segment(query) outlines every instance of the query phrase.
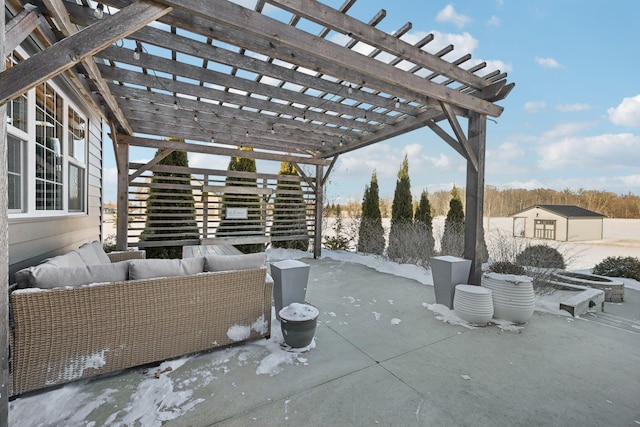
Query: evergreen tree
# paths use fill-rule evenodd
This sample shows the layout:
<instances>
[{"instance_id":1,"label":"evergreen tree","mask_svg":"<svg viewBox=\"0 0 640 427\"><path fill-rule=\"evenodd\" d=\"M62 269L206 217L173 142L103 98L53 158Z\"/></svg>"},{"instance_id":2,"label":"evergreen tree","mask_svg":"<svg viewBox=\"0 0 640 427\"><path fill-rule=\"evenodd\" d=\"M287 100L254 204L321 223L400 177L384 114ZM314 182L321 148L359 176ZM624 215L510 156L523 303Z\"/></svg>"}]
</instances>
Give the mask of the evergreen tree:
<instances>
[{"instance_id":1,"label":"evergreen tree","mask_svg":"<svg viewBox=\"0 0 640 427\"><path fill-rule=\"evenodd\" d=\"M195 213L195 202L191 189L172 188L157 188L154 184L190 185L191 175L182 173L168 172L153 172L147 204L145 227L140 236L140 241L191 240L199 240L200 236ZM159 247L146 247L146 254L147 258L182 258L182 246L161 246ZM178 166L188 167L188 158L186 152L176 150L161 160L158 165ZM156 156L162 153L163 148L156 151ZM168 140L185 142L181 139L170 139Z\"/></svg>"},{"instance_id":2,"label":"evergreen tree","mask_svg":"<svg viewBox=\"0 0 640 427\"><path fill-rule=\"evenodd\" d=\"M362 206L362 215L359 228L358 247L358 251L366 253L381 255L383 254L385 245L384 230L382 224L381 214L379 204L379 189L375 170L372 175L370 186L365 186L365 191Z\"/></svg>"},{"instance_id":3,"label":"evergreen tree","mask_svg":"<svg viewBox=\"0 0 640 427\"><path fill-rule=\"evenodd\" d=\"M282 162L281 165L274 204L273 221L271 229L272 246L276 248L297 249L307 252L309 245L309 237L305 238L292 240L286 240L286 236L308 236L308 232L306 218L306 205L299 180L286 179L289 176L298 176L298 172L295 166L289 162ZM285 238L285 240L280 240L280 238Z\"/></svg>"},{"instance_id":4,"label":"evergreen tree","mask_svg":"<svg viewBox=\"0 0 640 427\"><path fill-rule=\"evenodd\" d=\"M265 232L261 208L261 199L259 194L243 194L225 193L222 200L223 206L221 214L222 218L216 232L216 237L245 237L258 236L263 237ZM232 156L227 171L249 172L256 173L256 165L254 159ZM226 186L234 186L257 187L257 181L255 177L237 177L227 176L225 183ZM253 253L265 251L265 245L261 243L255 244L245 244L235 245L235 247L244 253ZM247 218L243 219L227 218L226 212L230 208L242 208L247 209ZM254 151L249 147L238 147L243 151Z\"/></svg>"},{"instance_id":5,"label":"evergreen tree","mask_svg":"<svg viewBox=\"0 0 640 427\"><path fill-rule=\"evenodd\" d=\"M420 248L421 253L417 257L426 262L434 253L434 248L435 244L432 229L432 208L428 198L428 192L423 189L418 207L417 208L414 217L414 222L416 230L419 236Z\"/></svg>"},{"instance_id":6,"label":"evergreen tree","mask_svg":"<svg viewBox=\"0 0 640 427\"><path fill-rule=\"evenodd\" d=\"M391 227L389 237L389 246L387 252L390 259L401 259L405 256L404 243L407 227L411 225L413 220L413 208L408 167L408 159L406 155L405 156L398 174L392 207Z\"/></svg>"},{"instance_id":7,"label":"evergreen tree","mask_svg":"<svg viewBox=\"0 0 640 427\"><path fill-rule=\"evenodd\" d=\"M451 199L449 205L449 210L445 221L445 225L441 247L441 253L444 255L449 255L461 257L464 252L464 236L465 222L463 206L457 188L454 186L451 192Z\"/></svg>"}]
</instances>

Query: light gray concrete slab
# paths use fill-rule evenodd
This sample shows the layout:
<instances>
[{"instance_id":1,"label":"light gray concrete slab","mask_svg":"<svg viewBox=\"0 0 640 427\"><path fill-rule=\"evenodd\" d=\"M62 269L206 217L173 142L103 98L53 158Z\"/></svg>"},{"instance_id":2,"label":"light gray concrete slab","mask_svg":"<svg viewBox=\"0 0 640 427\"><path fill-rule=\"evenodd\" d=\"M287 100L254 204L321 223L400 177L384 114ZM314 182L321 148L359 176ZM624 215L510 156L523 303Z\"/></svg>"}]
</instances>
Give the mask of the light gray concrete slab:
<instances>
[{"instance_id":1,"label":"light gray concrete slab","mask_svg":"<svg viewBox=\"0 0 640 427\"><path fill-rule=\"evenodd\" d=\"M576 320L545 314L536 314L520 333L500 332L494 326L466 331L456 336L382 363L381 365L426 397L422 410L432 416L445 414L454 419L456 425L496 426L563 425L634 425L640 418L640 353L640 334L633 334L580 320Z\"/></svg>"},{"instance_id":2,"label":"light gray concrete slab","mask_svg":"<svg viewBox=\"0 0 640 427\"><path fill-rule=\"evenodd\" d=\"M604 309L605 313L610 313L618 316L622 316L632 320L640 321L640 291L628 288L625 288L625 301L621 303L615 303L605 302L605 306Z\"/></svg>"},{"instance_id":3,"label":"light gray concrete slab","mask_svg":"<svg viewBox=\"0 0 640 427\"><path fill-rule=\"evenodd\" d=\"M320 322L333 329L376 361L382 361L413 350L456 334L458 330L439 322L431 322L432 315L423 305L435 303L433 288L412 280L381 273L362 265L324 259L309 261L312 265L307 296L309 302L318 306L321 312Z\"/></svg>"},{"instance_id":4,"label":"light gray concrete slab","mask_svg":"<svg viewBox=\"0 0 640 427\"><path fill-rule=\"evenodd\" d=\"M304 353L297 355L294 363L281 365L282 370L275 375L256 375L257 363L267 356L266 352L257 358L252 353L248 358L238 354L231 363L226 364L227 371L206 386L195 389L192 399L204 399L206 403L196 406L193 410L176 420L167 423L166 425L181 426L185 425L200 426L210 425L214 423L290 397L349 374L370 367L376 363L343 338L328 328L320 324L316 331L316 348ZM206 367L206 359L201 361L194 360L193 372L203 371ZM185 378L194 375L186 373Z\"/></svg>"},{"instance_id":5,"label":"light gray concrete slab","mask_svg":"<svg viewBox=\"0 0 640 427\"><path fill-rule=\"evenodd\" d=\"M299 393L268 404L214 425L222 425L230 427L261 426L414 426L425 425L418 418L423 400L420 395L380 366L375 365ZM445 415L436 425L445 425L452 420Z\"/></svg>"}]
</instances>

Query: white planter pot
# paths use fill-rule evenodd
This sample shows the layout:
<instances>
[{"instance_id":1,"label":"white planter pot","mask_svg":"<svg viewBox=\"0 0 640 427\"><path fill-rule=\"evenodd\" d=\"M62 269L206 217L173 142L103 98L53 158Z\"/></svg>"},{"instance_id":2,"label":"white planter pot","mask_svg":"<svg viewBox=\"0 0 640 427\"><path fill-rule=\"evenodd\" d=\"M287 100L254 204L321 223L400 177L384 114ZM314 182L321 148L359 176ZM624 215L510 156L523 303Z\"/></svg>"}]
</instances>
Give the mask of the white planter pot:
<instances>
[{"instance_id":1,"label":"white planter pot","mask_svg":"<svg viewBox=\"0 0 640 427\"><path fill-rule=\"evenodd\" d=\"M532 317L535 307L535 298L533 290L533 281L531 277L494 273L485 273L482 277L482 286L491 290L493 295L494 317L505 320L517 323L523 323L528 321Z\"/></svg>"},{"instance_id":2,"label":"white planter pot","mask_svg":"<svg viewBox=\"0 0 640 427\"><path fill-rule=\"evenodd\" d=\"M454 310L457 316L466 321L473 324L484 325L488 323L493 318L494 310L491 290L487 288L473 285L460 284L455 287L454 303Z\"/></svg>"}]
</instances>

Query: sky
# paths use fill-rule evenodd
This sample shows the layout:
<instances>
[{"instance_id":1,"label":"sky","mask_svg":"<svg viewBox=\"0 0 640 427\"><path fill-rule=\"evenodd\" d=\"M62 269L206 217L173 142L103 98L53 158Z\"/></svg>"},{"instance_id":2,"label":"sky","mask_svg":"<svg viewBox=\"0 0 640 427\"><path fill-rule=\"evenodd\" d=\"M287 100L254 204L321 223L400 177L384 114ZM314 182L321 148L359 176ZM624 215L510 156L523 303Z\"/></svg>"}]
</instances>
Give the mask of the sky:
<instances>
[{"instance_id":1,"label":"sky","mask_svg":"<svg viewBox=\"0 0 640 427\"><path fill-rule=\"evenodd\" d=\"M405 0L359 0L348 14L366 23L381 9L387 10L386 18L376 27L391 33L410 21L414 27L402 38L412 44L430 32L436 36L426 49L434 52L451 43L456 49L444 58L450 61L469 53L473 56L468 67L485 60L488 72L497 69L508 73L507 80L517 84L509 96L497 104L505 108L501 116L487 122L486 184L502 189L511 188L571 190L592 189L624 194L640 195L640 80L637 76L640 63L636 51L640 41L640 33L635 29L640 11L640 1L620 0L615 2L567 0L560 2L549 0L523 1L505 0L427 1ZM327 201L337 203L361 198L374 170L377 174L381 197L392 196L403 157L408 156L412 191L416 199L424 189L431 192L465 186L466 166L464 159L429 129L425 128L340 156L328 180ZM116 201L116 169L111 144L107 142L105 157L105 201ZM190 155L190 166L226 169L229 158L201 155ZM150 160L154 153L132 147L130 161ZM258 172L278 172L279 165L272 162L258 162ZM344 0L321 0L337 9Z\"/></svg>"}]
</instances>

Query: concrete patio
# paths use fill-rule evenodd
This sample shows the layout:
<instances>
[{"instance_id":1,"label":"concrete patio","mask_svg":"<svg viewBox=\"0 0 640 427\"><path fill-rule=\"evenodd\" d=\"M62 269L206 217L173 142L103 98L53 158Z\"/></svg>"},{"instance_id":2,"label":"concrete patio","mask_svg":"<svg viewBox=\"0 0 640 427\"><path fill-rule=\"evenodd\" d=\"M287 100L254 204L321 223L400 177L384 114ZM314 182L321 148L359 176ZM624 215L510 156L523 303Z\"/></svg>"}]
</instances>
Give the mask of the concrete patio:
<instances>
[{"instance_id":1,"label":"concrete patio","mask_svg":"<svg viewBox=\"0 0 640 427\"><path fill-rule=\"evenodd\" d=\"M281 365L277 375L257 375L258 367L268 363L269 351L263 343L253 343L195 356L153 379L154 368L133 370L106 378L64 386L75 388L75 395L94 403L81 405L67 419L39 420L44 425L287 426L432 426L605 425L628 426L640 424L640 292L628 289L626 302L621 306L609 305L604 309L627 319L633 327L627 330L584 319L536 312L531 320L520 329L491 326L472 329L443 322L426 306L435 303L433 288L409 279L381 273L362 265L324 258L303 260L312 265L306 299L321 311L316 336L316 348L291 357L291 363ZM162 393L161 387L173 387L172 396L181 396L180 417L171 416L172 402L164 397L161 405L165 415L152 412L142 416L136 407L146 394ZM60 390L53 390L23 399L47 400ZM13 413L11 426L26 426ZM19 405L22 398L10 405Z\"/></svg>"}]
</instances>

